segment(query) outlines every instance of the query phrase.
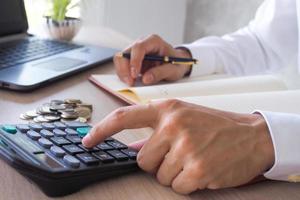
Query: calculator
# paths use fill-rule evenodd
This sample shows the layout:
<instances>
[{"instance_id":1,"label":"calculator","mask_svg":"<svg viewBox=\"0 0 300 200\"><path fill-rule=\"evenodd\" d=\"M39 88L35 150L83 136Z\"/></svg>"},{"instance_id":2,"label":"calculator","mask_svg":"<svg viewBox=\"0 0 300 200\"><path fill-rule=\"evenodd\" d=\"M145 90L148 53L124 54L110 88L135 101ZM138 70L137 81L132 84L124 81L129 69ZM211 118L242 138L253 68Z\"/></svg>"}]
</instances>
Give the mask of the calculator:
<instances>
[{"instance_id":1,"label":"calculator","mask_svg":"<svg viewBox=\"0 0 300 200\"><path fill-rule=\"evenodd\" d=\"M23 175L28 178L33 182L47 195L53 197L62 196L73 193L88 185L97 181L135 171L138 167L136 161L137 152L114 138L110 137L93 148L86 148L82 145L81 140L90 130L91 126L85 123L72 121L70 122L64 122L42 123L40 124L36 123L9 125L0 125L0 154L1 158Z\"/></svg>"}]
</instances>

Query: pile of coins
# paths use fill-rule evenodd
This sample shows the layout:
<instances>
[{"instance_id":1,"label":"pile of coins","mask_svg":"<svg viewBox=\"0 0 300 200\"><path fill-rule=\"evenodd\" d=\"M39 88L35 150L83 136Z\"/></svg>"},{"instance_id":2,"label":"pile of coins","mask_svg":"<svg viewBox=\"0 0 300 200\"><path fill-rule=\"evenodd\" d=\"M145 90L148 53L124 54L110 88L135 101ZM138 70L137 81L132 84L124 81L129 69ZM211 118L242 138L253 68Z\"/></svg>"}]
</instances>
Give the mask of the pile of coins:
<instances>
[{"instance_id":1,"label":"pile of coins","mask_svg":"<svg viewBox=\"0 0 300 200\"><path fill-rule=\"evenodd\" d=\"M21 114L20 117L21 119L31 121L38 123L52 122L57 121L67 122L68 121L79 121L84 123L88 121L91 117L92 112L94 107L90 104L84 103L81 100L77 99L66 99L64 100L53 100L52 99L50 103L45 103L41 106L33 110L31 110Z\"/></svg>"}]
</instances>

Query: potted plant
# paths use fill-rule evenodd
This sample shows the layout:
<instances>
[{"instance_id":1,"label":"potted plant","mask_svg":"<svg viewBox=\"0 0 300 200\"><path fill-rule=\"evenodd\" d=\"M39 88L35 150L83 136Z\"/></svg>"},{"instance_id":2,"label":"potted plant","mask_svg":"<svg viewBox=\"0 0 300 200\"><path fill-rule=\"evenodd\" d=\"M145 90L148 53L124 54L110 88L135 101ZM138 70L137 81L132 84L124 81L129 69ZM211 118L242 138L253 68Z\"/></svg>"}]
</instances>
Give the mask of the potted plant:
<instances>
[{"instance_id":1,"label":"potted plant","mask_svg":"<svg viewBox=\"0 0 300 200\"><path fill-rule=\"evenodd\" d=\"M77 33L79 29L81 24L81 20L79 18L69 17L66 16L67 12L79 6L79 4L78 0L48 0L50 8L49 13L46 17L45 16L46 20L47 27L49 34L52 38L60 40L71 41Z\"/></svg>"}]
</instances>

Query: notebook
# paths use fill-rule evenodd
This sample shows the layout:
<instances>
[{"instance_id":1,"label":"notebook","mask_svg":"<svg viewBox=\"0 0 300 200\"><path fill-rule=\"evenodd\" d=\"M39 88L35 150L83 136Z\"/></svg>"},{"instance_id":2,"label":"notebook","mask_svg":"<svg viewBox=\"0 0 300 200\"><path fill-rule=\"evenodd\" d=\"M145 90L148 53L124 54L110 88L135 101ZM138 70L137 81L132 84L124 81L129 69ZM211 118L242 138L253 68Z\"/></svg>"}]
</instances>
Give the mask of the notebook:
<instances>
[{"instance_id":1,"label":"notebook","mask_svg":"<svg viewBox=\"0 0 300 200\"><path fill-rule=\"evenodd\" d=\"M252 93L234 94L230 94L210 96L186 97L176 98L183 101L200 105L217 109L234 112L245 113L250 113L256 110L268 111L289 113L300 114L300 90L288 90L284 91L276 91L262 92ZM153 101L159 101L158 99Z\"/></svg>"},{"instance_id":2,"label":"notebook","mask_svg":"<svg viewBox=\"0 0 300 200\"><path fill-rule=\"evenodd\" d=\"M285 90L288 90L285 84L278 76L268 75L251 76L241 77L217 76L189 78L182 79L181 81L172 83L165 83L149 86L145 86L138 82L134 87L130 87L124 83L120 81L116 75L93 75L88 79L94 84L115 96L132 105L135 104L145 104L152 100L163 99L203 96L228 94L245 93Z\"/></svg>"}]
</instances>

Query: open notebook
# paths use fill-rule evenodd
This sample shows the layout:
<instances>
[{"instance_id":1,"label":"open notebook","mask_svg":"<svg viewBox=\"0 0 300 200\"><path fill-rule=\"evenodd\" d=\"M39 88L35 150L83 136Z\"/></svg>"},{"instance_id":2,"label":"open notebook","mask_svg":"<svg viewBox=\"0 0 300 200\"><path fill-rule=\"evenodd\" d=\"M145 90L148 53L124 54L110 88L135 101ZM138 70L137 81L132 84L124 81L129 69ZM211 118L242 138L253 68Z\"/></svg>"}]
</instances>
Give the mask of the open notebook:
<instances>
[{"instance_id":1,"label":"open notebook","mask_svg":"<svg viewBox=\"0 0 300 200\"><path fill-rule=\"evenodd\" d=\"M93 75L88 79L101 88L116 96L130 104L142 104L147 103L152 100L164 98L163 99L187 97L227 94L242 93L261 92L268 91L287 90L287 88L282 80L275 76L267 75L240 77L218 77L211 80L204 77L194 78L187 78L175 83L165 83L152 86L144 86L140 84L134 87L130 87L119 80L119 78L115 75Z\"/></svg>"},{"instance_id":2,"label":"open notebook","mask_svg":"<svg viewBox=\"0 0 300 200\"><path fill-rule=\"evenodd\" d=\"M278 91L264 92L254 93L232 94L221 95L209 96L187 97L180 98L176 98L183 101L217 109L235 112L244 113L250 113L256 110L268 111L279 112L291 113L300 114L300 90L288 90L286 91Z\"/></svg>"}]
</instances>

